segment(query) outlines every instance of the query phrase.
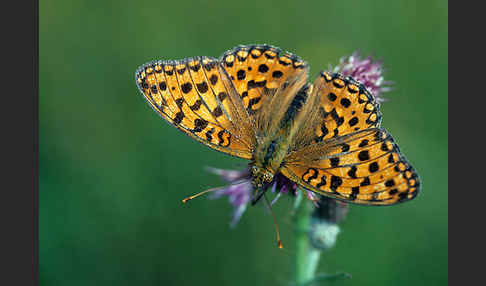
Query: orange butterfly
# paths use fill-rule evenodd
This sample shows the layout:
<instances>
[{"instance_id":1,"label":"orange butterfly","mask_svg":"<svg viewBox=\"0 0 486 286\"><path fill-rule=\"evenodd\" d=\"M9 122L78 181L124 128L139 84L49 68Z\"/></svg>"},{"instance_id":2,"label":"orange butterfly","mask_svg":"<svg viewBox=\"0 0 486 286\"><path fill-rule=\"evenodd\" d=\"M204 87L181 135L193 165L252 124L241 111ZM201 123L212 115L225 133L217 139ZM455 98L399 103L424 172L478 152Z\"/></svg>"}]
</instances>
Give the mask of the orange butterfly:
<instances>
[{"instance_id":1,"label":"orange butterfly","mask_svg":"<svg viewBox=\"0 0 486 286\"><path fill-rule=\"evenodd\" d=\"M337 73L321 72L312 84L307 83L308 65L297 56L268 45L239 46L226 52L218 59L203 57L190 58L179 61L156 61L144 65L136 71L136 82L144 97L157 113L177 128L202 143L216 150L238 157L250 160L252 183L254 187L253 203L259 199L276 174L280 173L303 188L322 195L352 203L371 205L389 205L410 200L418 194L420 187L418 175L402 154L390 134L380 126L381 116L378 103L362 83Z\"/></svg>"}]
</instances>

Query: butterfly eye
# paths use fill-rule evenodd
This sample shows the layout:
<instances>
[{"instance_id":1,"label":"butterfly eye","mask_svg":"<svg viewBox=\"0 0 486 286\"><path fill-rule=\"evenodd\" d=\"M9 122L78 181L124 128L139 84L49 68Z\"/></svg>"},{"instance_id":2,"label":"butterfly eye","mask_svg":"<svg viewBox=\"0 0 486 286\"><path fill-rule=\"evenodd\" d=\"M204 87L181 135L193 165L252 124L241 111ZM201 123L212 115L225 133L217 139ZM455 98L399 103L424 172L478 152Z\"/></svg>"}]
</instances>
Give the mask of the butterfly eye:
<instances>
[{"instance_id":1,"label":"butterfly eye","mask_svg":"<svg viewBox=\"0 0 486 286\"><path fill-rule=\"evenodd\" d=\"M273 178L273 175L271 173L267 172L266 172L263 177L263 180L266 182L271 182Z\"/></svg>"},{"instance_id":2,"label":"butterfly eye","mask_svg":"<svg viewBox=\"0 0 486 286\"><path fill-rule=\"evenodd\" d=\"M254 176L256 176L258 172L258 168L256 166L252 166L250 170L251 174Z\"/></svg>"}]
</instances>

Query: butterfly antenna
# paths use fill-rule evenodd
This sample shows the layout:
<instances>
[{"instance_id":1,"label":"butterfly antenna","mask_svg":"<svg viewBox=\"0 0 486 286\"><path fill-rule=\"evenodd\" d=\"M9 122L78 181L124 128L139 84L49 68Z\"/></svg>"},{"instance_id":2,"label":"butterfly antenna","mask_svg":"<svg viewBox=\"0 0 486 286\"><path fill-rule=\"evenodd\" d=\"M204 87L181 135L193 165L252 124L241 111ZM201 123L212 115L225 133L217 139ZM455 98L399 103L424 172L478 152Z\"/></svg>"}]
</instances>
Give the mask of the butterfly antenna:
<instances>
[{"instance_id":1,"label":"butterfly antenna","mask_svg":"<svg viewBox=\"0 0 486 286\"><path fill-rule=\"evenodd\" d=\"M224 187L215 187L217 188L212 188L201 192L191 196L187 197L181 201L184 203L188 202L188 201L200 196L207 193L219 190L223 188Z\"/></svg>"},{"instance_id":2,"label":"butterfly antenna","mask_svg":"<svg viewBox=\"0 0 486 286\"><path fill-rule=\"evenodd\" d=\"M227 186L221 186L219 187L211 188L207 190L201 192L191 196L187 197L181 201L184 203L188 202L188 201L200 196L207 193L220 190L229 187ZM245 179L241 180L231 183L230 186L232 185L236 185L240 184L246 180L243 180Z\"/></svg>"},{"instance_id":3,"label":"butterfly antenna","mask_svg":"<svg viewBox=\"0 0 486 286\"><path fill-rule=\"evenodd\" d=\"M283 248L282 241L281 243L280 235L276 218L273 211L270 203L267 198L265 194L263 194L263 196L265 200L267 207L268 207L273 219L276 232L278 245L279 248Z\"/></svg>"}]
</instances>

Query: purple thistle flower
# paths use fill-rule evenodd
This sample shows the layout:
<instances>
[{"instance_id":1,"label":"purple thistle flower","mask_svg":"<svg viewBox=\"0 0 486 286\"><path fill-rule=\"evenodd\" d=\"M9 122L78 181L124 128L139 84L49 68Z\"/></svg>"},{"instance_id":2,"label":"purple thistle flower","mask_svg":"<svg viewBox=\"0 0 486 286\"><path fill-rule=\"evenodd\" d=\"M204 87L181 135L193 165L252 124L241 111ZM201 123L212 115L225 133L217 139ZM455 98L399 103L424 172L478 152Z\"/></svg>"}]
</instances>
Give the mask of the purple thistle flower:
<instances>
[{"instance_id":1,"label":"purple thistle flower","mask_svg":"<svg viewBox=\"0 0 486 286\"><path fill-rule=\"evenodd\" d=\"M251 199L251 193L253 189L251 182L251 177L249 169L247 168L243 170L228 170L209 167L206 169L212 173L219 175L222 179L231 184L216 191L210 196L211 199L215 199L227 196L234 208L233 217L231 223L231 227L235 226L245 211Z\"/></svg>"},{"instance_id":2,"label":"purple thistle flower","mask_svg":"<svg viewBox=\"0 0 486 286\"><path fill-rule=\"evenodd\" d=\"M224 196L228 197L229 201L234 207L233 217L231 223L231 227L234 227L240 219L242 215L245 211L250 201L251 197L252 186L251 181L245 181L243 182L228 186L217 191L209 197L213 199L220 198Z\"/></svg>"},{"instance_id":3,"label":"purple thistle flower","mask_svg":"<svg viewBox=\"0 0 486 286\"><path fill-rule=\"evenodd\" d=\"M227 196L234 208L233 217L231 222L231 226L234 227L240 219L250 202L254 188L251 182L251 176L249 168L246 168L242 170L227 170L208 167L207 169L212 173L219 175L223 180L229 183L229 185L221 188L213 193L210 197L211 199L215 199ZM276 197L271 204L273 204L284 194L296 195L297 189L297 185L278 172L274 177L274 179L270 184L272 193L276 193ZM308 200L317 201L318 197L313 193L307 190L306 192Z\"/></svg>"},{"instance_id":4,"label":"purple thistle flower","mask_svg":"<svg viewBox=\"0 0 486 286\"><path fill-rule=\"evenodd\" d=\"M345 76L350 76L365 85L366 87L379 103L385 100L381 94L392 90L390 85L394 82L384 80L383 73L384 71L381 60L376 61L370 56L362 60L357 52L354 52L350 57L342 57L339 64L332 71L341 73Z\"/></svg>"}]
</instances>

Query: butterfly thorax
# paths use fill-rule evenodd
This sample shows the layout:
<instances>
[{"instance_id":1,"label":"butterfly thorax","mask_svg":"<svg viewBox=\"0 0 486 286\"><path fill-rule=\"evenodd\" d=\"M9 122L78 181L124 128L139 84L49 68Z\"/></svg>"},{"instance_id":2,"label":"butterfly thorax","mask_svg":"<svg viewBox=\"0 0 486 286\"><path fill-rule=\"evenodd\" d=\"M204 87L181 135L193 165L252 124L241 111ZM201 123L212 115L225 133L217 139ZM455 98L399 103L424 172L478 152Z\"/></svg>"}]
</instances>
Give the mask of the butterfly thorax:
<instances>
[{"instance_id":1,"label":"butterfly thorax","mask_svg":"<svg viewBox=\"0 0 486 286\"><path fill-rule=\"evenodd\" d=\"M273 180L274 176L278 171L287 153L288 147L288 142L283 138L278 138L274 137L265 144L259 145L254 154L254 160L251 164L250 170L252 178L252 184L254 188L253 199L252 197L253 205L265 191L269 185Z\"/></svg>"}]
</instances>

